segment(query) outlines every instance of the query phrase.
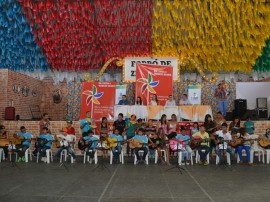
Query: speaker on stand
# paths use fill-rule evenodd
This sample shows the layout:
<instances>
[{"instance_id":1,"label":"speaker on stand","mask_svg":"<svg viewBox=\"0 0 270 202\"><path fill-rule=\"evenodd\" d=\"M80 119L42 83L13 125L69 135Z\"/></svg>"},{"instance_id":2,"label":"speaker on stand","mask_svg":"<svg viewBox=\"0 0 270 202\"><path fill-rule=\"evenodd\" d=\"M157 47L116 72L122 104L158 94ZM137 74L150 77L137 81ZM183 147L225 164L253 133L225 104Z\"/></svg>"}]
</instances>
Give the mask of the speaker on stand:
<instances>
[{"instance_id":1,"label":"speaker on stand","mask_svg":"<svg viewBox=\"0 0 270 202\"><path fill-rule=\"evenodd\" d=\"M264 98L258 98L256 99L257 103L257 107L258 115L260 119L268 119L268 110L267 103L267 99L266 97Z\"/></svg>"},{"instance_id":2,"label":"speaker on stand","mask_svg":"<svg viewBox=\"0 0 270 202\"><path fill-rule=\"evenodd\" d=\"M247 100L245 99L236 99L234 102L234 117L239 117L241 120L242 118L245 114L247 110Z\"/></svg>"}]
</instances>

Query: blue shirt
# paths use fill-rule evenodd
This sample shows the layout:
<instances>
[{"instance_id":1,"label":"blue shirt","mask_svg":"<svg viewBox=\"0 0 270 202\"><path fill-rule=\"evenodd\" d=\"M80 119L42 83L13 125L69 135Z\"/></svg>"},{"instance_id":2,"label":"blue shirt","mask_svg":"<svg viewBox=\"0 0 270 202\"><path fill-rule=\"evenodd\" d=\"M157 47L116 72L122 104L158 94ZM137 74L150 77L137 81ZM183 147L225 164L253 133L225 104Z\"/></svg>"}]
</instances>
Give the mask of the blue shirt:
<instances>
[{"instance_id":1,"label":"blue shirt","mask_svg":"<svg viewBox=\"0 0 270 202\"><path fill-rule=\"evenodd\" d=\"M118 104L119 105L130 105L130 102L128 100L122 101L124 100L120 100Z\"/></svg>"},{"instance_id":2,"label":"blue shirt","mask_svg":"<svg viewBox=\"0 0 270 202\"><path fill-rule=\"evenodd\" d=\"M200 131L196 128L193 128L191 131L191 135L195 134L196 133Z\"/></svg>"},{"instance_id":3,"label":"blue shirt","mask_svg":"<svg viewBox=\"0 0 270 202\"><path fill-rule=\"evenodd\" d=\"M109 137L112 138L116 138L117 140L118 141L123 141L123 137L120 135L111 134ZM121 146L121 143L119 142L117 146Z\"/></svg>"},{"instance_id":4,"label":"blue shirt","mask_svg":"<svg viewBox=\"0 0 270 202\"><path fill-rule=\"evenodd\" d=\"M148 143L148 139L146 135L141 135L143 136L137 135L136 134L133 138L136 140L143 141L141 142L146 143L142 146L144 147L148 146L146 144Z\"/></svg>"},{"instance_id":5,"label":"blue shirt","mask_svg":"<svg viewBox=\"0 0 270 202\"><path fill-rule=\"evenodd\" d=\"M95 148L97 146L98 142L98 140L97 142L98 138L93 136L92 137L88 136L85 136L83 139L87 142L93 141L90 148Z\"/></svg>"},{"instance_id":6,"label":"blue shirt","mask_svg":"<svg viewBox=\"0 0 270 202\"><path fill-rule=\"evenodd\" d=\"M262 134L263 138L264 137L270 138L266 135L268 134Z\"/></svg>"},{"instance_id":7,"label":"blue shirt","mask_svg":"<svg viewBox=\"0 0 270 202\"><path fill-rule=\"evenodd\" d=\"M181 134L178 134L176 137L176 139L180 140L181 139L184 141L188 140L191 138L187 135L185 135L185 136ZM181 143L184 145L186 145L188 144L188 141L186 142Z\"/></svg>"},{"instance_id":8,"label":"blue shirt","mask_svg":"<svg viewBox=\"0 0 270 202\"><path fill-rule=\"evenodd\" d=\"M246 132L250 134L253 134L254 132L253 128L251 127L254 127L254 122L250 121L251 122L246 121L245 123L244 121L244 125L246 128Z\"/></svg>"},{"instance_id":9,"label":"blue shirt","mask_svg":"<svg viewBox=\"0 0 270 202\"><path fill-rule=\"evenodd\" d=\"M91 118L86 118L82 120L81 119L80 127L84 127L82 129L82 133L87 132L90 130L91 130L91 125L93 121L93 119Z\"/></svg>"},{"instance_id":10,"label":"blue shirt","mask_svg":"<svg viewBox=\"0 0 270 202\"><path fill-rule=\"evenodd\" d=\"M42 134L38 137L41 138L48 140L46 141L50 141L54 140L53 136L50 134ZM52 147L52 143L50 142L48 142L44 145L51 148Z\"/></svg>"},{"instance_id":11,"label":"blue shirt","mask_svg":"<svg viewBox=\"0 0 270 202\"><path fill-rule=\"evenodd\" d=\"M31 139L32 137L32 135L28 132L24 133L20 132L18 134L19 137L23 137L27 140L25 140L22 145L27 145L29 148L31 144L31 141L30 143L27 139Z\"/></svg>"}]
</instances>

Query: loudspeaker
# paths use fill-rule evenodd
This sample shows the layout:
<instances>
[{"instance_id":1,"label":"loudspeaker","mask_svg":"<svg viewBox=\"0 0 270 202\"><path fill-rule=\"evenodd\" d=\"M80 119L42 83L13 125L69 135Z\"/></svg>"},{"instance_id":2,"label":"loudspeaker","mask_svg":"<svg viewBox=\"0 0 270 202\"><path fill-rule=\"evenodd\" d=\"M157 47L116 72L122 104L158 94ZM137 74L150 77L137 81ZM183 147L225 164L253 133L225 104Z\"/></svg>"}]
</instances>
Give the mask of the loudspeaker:
<instances>
[{"instance_id":1,"label":"loudspeaker","mask_svg":"<svg viewBox=\"0 0 270 202\"><path fill-rule=\"evenodd\" d=\"M258 112L259 118L262 119L267 119L268 117L268 110L266 109L259 109Z\"/></svg>"},{"instance_id":2,"label":"loudspeaker","mask_svg":"<svg viewBox=\"0 0 270 202\"><path fill-rule=\"evenodd\" d=\"M225 116L226 121L233 121L233 112L226 112L226 118Z\"/></svg>"},{"instance_id":3,"label":"loudspeaker","mask_svg":"<svg viewBox=\"0 0 270 202\"><path fill-rule=\"evenodd\" d=\"M236 99L234 102L235 111L234 115L235 117L237 116L241 118L246 113L247 107L247 100L241 99Z\"/></svg>"},{"instance_id":4,"label":"loudspeaker","mask_svg":"<svg viewBox=\"0 0 270 202\"><path fill-rule=\"evenodd\" d=\"M263 108L266 109L267 107L267 98L258 98L256 99L257 101L257 106L258 110L259 108Z\"/></svg>"},{"instance_id":5,"label":"loudspeaker","mask_svg":"<svg viewBox=\"0 0 270 202\"><path fill-rule=\"evenodd\" d=\"M5 120L15 120L15 108L13 107L6 107L5 110Z\"/></svg>"}]
</instances>

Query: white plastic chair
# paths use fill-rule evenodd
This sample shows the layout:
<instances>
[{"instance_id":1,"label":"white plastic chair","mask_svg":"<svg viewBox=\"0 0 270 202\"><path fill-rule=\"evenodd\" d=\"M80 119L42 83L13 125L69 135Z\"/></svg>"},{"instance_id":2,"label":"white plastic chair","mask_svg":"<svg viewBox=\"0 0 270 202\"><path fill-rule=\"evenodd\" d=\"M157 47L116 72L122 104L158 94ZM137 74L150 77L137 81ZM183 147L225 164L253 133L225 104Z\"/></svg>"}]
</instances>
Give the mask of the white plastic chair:
<instances>
[{"instance_id":1,"label":"white plastic chair","mask_svg":"<svg viewBox=\"0 0 270 202\"><path fill-rule=\"evenodd\" d=\"M53 162L53 160L52 149L47 149L46 152L46 156L47 160L46 158L46 163L48 163L49 165L50 161ZM37 154L37 164L39 160L39 151Z\"/></svg>"},{"instance_id":2,"label":"white plastic chair","mask_svg":"<svg viewBox=\"0 0 270 202\"><path fill-rule=\"evenodd\" d=\"M231 165L230 153L228 152L226 152L227 157L227 161L228 165ZM220 159L218 155L216 153L216 166L220 161Z\"/></svg>"},{"instance_id":3,"label":"white plastic chair","mask_svg":"<svg viewBox=\"0 0 270 202\"><path fill-rule=\"evenodd\" d=\"M32 161L32 152L30 148L28 148L25 152L25 162L28 163L29 162L29 158L30 156L30 161Z\"/></svg>"},{"instance_id":4,"label":"white plastic chair","mask_svg":"<svg viewBox=\"0 0 270 202\"><path fill-rule=\"evenodd\" d=\"M89 162L90 158L90 156L85 154L87 153L85 151L84 153L84 164L87 162L85 161ZM94 155L94 161L96 165L98 162L98 160L97 151L98 153L97 149Z\"/></svg>"},{"instance_id":5,"label":"white plastic chair","mask_svg":"<svg viewBox=\"0 0 270 202\"><path fill-rule=\"evenodd\" d=\"M28 148L25 152L25 162L28 163L29 162L29 158L30 156L30 161L32 161L32 152L30 148ZM15 156L15 161L17 161L18 155L18 153L16 152L14 152ZM11 160L11 155L12 155L10 151L9 156L10 162Z\"/></svg>"},{"instance_id":6,"label":"white plastic chair","mask_svg":"<svg viewBox=\"0 0 270 202\"><path fill-rule=\"evenodd\" d=\"M62 163L64 157L64 160L66 163L68 155L70 155L71 157L71 163L74 163L74 158L69 154L68 154L67 149L63 149L60 156L60 163ZM76 136L74 135L67 135L66 139L67 139L68 142L76 142ZM74 144L71 146L73 150L74 152ZM57 135L57 137L59 137L62 135Z\"/></svg>"},{"instance_id":7,"label":"white plastic chair","mask_svg":"<svg viewBox=\"0 0 270 202\"><path fill-rule=\"evenodd\" d=\"M182 155L183 155L183 152L181 151L178 152L178 163L179 165L182 165ZM190 158L190 161L192 166L193 165L193 157L191 152L191 158ZM208 155L210 155L208 154ZM209 156L208 157L209 157ZM197 162L196 162L197 163ZM209 162L208 163L209 163Z\"/></svg>"},{"instance_id":8,"label":"white plastic chair","mask_svg":"<svg viewBox=\"0 0 270 202\"><path fill-rule=\"evenodd\" d=\"M267 155L266 163L269 164L270 162L270 149L266 149L265 152L266 150L266 157Z\"/></svg>"},{"instance_id":9,"label":"white plastic chair","mask_svg":"<svg viewBox=\"0 0 270 202\"><path fill-rule=\"evenodd\" d=\"M158 151L159 150L155 149L155 164L157 164L158 160ZM162 156L162 152L164 155L164 159L166 163L167 159L166 151L162 149L160 151Z\"/></svg>"},{"instance_id":10,"label":"white plastic chair","mask_svg":"<svg viewBox=\"0 0 270 202\"><path fill-rule=\"evenodd\" d=\"M67 160L68 154L67 149L63 149L60 156L60 162L61 164L64 158L65 163ZM71 158L71 163L74 163L74 159L70 154Z\"/></svg>"},{"instance_id":11,"label":"white plastic chair","mask_svg":"<svg viewBox=\"0 0 270 202\"><path fill-rule=\"evenodd\" d=\"M195 160L196 158L196 165L200 160L200 156L198 150L196 150L196 155ZM207 161L209 165L210 161L209 152L207 155Z\"/></svg>"},{"instance_id":12,"label":"white plastic chair","mask_svg":"<svg viewBox=\"0 0 270 202\"><path fill-rule=\"evenodd\" d=\"M265 151L262 147L261 148L258 144L257 140L254 140L254 143L251 145L250 150L250 162L253 163L254 155L256 151L258 154L258 159L260 163L261 161L261 154L262 156L262 162L265 163L265 157L264 159ZM250 139L256 139L260 136L256 135L250 135Z\"/></svg>"},{"instance_id":13,"label":"white plastic chair","mask_svg":"<svg viewBox=\"0 0 270 202\"><path fill-rule=\"evenodd\" d=\"M0 164L3 158L4 161L5 159L5 154L3 148L0 148Z\"/></svg>"},{"instance_id":14,"label":"white plastic chair","mask_svg":"<svg viewBox=\"0 0 270 202\"><path fill-rule=\"evenodd\" d=\"M120 163L124 164L124 155L123 150L122 148L120 155L119 154L119 159ZM113 160L113 153L111 149L110 151L110 164L112 164Z\"/></svg>"},{"instance_id":15,"label":"white plastic chair","mask_svg":"<svg viewBox=\"0 0 270 202\"><path fill-rule=\"evenodd\" d=\"M136 165L137 161L137 157L134 151L134 165ZM146 161L146 165L148 165L148 158L149 154L148 152L145 159ZM143 150L139 150L139 155L141 155L145 152Z\"/></svg>"}]
</instances>

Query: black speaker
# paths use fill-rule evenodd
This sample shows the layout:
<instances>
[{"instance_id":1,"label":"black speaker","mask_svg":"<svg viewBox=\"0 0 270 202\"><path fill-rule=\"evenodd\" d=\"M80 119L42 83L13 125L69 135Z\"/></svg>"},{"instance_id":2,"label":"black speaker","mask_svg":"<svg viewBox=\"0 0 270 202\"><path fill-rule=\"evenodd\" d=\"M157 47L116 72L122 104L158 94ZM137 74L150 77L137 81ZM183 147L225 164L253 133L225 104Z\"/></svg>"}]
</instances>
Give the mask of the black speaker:
<instances>
[{"instance_id":1,"label":"black speaker","mask_svg":"<svg viewBox=\"0 0 270 202\"><path fill-rule=\"evenodd\" d=\"M259 109L258 112L259 118L262 119L267 119L268 117L268 110L266 109Z\"/></svg>"},{"instance_id":2,"label":"black speaker","mask_svg":"<svg viewBox=\"0 0 270 202\"><path fill-rule=\"evenodd\" d=\"M234 116L237 117L235 116L242 118L246 112L247 110L247 100L243 99L236 99L234 102L235 111Z\"/></svg>"},{"instance_id":3,"label":"black speaker","mask_svg":"<svg viewBox=\"0 0 270 202\"><path fill-rule=\"evenodd\" d=\"M226 118L225 116L226 121L233 121L233 112L226 112Z\"/></svg>"},{"instance_id":4,"label":"black speaker","mask_svg":"<svg viewBox=\"0 0 270 202\"><path fill-rule=\"evenodd\" d=\"M262 108L266 109L267 107L267 98L259 98L255 99L257 100L257 107L258 109Z\"/></svg>"}]
</instances>

